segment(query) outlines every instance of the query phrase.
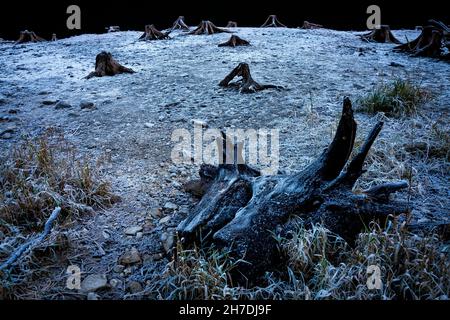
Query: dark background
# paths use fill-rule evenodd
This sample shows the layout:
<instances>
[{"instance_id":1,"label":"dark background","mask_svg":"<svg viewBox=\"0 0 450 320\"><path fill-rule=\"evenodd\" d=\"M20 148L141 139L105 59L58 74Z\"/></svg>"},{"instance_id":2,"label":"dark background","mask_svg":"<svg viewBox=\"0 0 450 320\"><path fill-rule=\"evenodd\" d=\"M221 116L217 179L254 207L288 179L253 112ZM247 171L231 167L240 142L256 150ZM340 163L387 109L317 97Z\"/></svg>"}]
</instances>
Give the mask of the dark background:
<instances>
[{"instance_id":1,"label":"dark background","mask_svg":"<svg viewBox=\"0 0 450 320\"><path fill-rule=\"evenodd\" d=\"M61 38L82 33L102 33L108 25L119 25L122 30L143 30L145 24L154 23L158 29L169 28L178 15L184 15L189 25L196 25L203 19L212 20L217 26L224 26L230 20L237 21L239 26L260 26L269 14L276 14L283 23L291 27L300 26L304 20L319 23L331 28L342 30L364 30L367 18L366 9L370 4L376 4L381 7L383 24L389 24L393 28L413 28L418 25L423 25L428 19L433 18L441 20L449 25L450 17L442 1L431 0L422 2L401 0L397 1L364 1L298 0L273 0L267 4L262 1L247 1L223 0L197 1L193 0L175 1L166 0L88 1L79 0L65 1L50 0L41 1L17 0L13 2L0 3L0 37L13 40L18 38L19 32L26 29L35 31L38 35L49 39L54 32ZM66 10L69 4L76 4L80 6L82 27L81 31L71 31L66 28L66 21L68 17Z\"/></svg>"}]
</instances>

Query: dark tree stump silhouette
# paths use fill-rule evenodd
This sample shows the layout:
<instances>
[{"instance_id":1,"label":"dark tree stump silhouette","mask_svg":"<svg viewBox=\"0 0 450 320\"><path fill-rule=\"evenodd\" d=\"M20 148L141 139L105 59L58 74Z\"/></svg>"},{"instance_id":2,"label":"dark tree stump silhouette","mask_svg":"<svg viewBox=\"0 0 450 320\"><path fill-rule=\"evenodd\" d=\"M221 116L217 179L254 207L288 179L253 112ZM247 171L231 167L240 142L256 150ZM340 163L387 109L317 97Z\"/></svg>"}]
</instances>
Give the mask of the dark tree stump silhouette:
<instances>
[{"instance_id":1,"label":"dark tree stump silhouette","mask_svg":"<svg viewBox=\"0 0 450 320\"><path fill-rule=\"evenodd\" d=\"M26 31L21 31L20 34L19 39L14 43L17 44L18 44L30 42L42 42L46 41L45 39L38 36L32 31L24 30Z\"/></svg>"},{"instance_id":2,"label":"dark tree stump silhouette","mask_svg":"<svg viewBox=\"0 0 450 320\"><path fill-rule=\"evenodd\" d=\"M153 24L151 24L145 26L145 30L143 34L140 36L139 40L147 41L156 40L161 40L170 39L169 35L171 31L167 32L162 32L157 29L156 28Z\"/></svg>"},{"instance_id":3,"label":"dark tree stump silhouette","mask_svg":"<svg viewBox=\"0 0 450 320\"><path fill-rule=\"evenodd\" d=\"M260 27L286 27L286 25L282 24L278 19L276 15L270 15L266 20L262 26Z\"/></svg>"},{"instance_id":4,"label":"dark tree stump silhouette","mask_svg":"<svg viewBox=\"0 0 450 320\"><path fill-rule=\"evenodd\" d=\"M251 44L248 41L241 38L235 35L232 35L229 40L225 42L218 45L219 47L223 47L227 46L231 47L242 46L247 46Z\"/></svg>"},{"instance_id":5,"label":"dark tree stump silhouette","mask_svg":"<svg viewBox=\"0 0 450 320\"><path fill-rule=\"evenodd\" d=\"M389 26L387 25L381 25L380 28L372 30L371 32L365 34L360 36L363 40L370 42L385 43L392 43L399 44L401 43L392 33Z\"/></svg>"},{"instance_id":6,"label":"dark tree stump silhouette","mask_svg":"<svg viewBox=\"0 0 450 320\"><path fill-rule=\"evenodd\" d=\"M51 41L57 41L58 40L56 35L54 32L52 35Z\"/></svg>"},{"instance_id":7,"label":"dark tree stump silhouette","mask_svg":"<svg viewBox=\"0 0 450 320\"><path fill-rule=\"evenodd\" d=\"M188 33L190 35L209 35L217 33L230 33L230 31L225 29L220 28L216 26L210 21L203 20L195 29Z\"/></svg>"},{"instance_id":8,"label":"dark tree stump silhouette","mask_svg":"<svg viewBox=\"0 0 450 320\"><path fill-rule=\"evenodd\" d=\"M188 31L190 30L189 26L185 23L184 18L184 16L179 16L173 24L171 30L179 30Z\"/></svg>"},{"instance_id":9,"label":"dark tree stump silhouette","mask_svg":"<svg viewBox=\"0 0 450 320\"><path fill-rule=\"evenodd\" d=\"M226 28L237 28L238 26L237 22L232 21L228 21Z\"/></svg>"},{"instance_id":10,"label":"dark tree stump silhouette","mask_svg":"<svg viewBox=\"0 0 450 320\"><path fill-rule=\"evenodd\" d=\"M277 89L281 89L284 87L273 85L262 85L258 83L254 80L251 75L249 65L246 63L239 63L239 65L230 72L218 85L222 87L227 87L238 88L241 93L252 93L266 89L272 88ZM237 77L241 77L241 80L234 82L230 82Z\"/></svg>"},{"instance_id":11,"label":"dark tree stump silhouette","mask_svg":"<svg viewBox=\"0 0 450 320\"><path fill-rule=\"evenodd\" d=\"M301 29L319 29L323 28L323 26L319 24L312 23L307 21L304 21L303 25L302 25Z\"/></svg>"},{"instance_id":12,"label":"dark tree stump silhouette","mask_svg":"<svg viewBox=\"0 0 450 320\"><path fill-rule=\"evenodd\" d=\"M433 20L429 20L428 25L423 27L420 36L414 40L401 45L394 48L395 51L405 52L414 56L438 58L442 58L447 59L448 57L443 55L443 48L448 45L450 34L450 28L443 23L439 21Z\"/></svg>"},{"instance_id":13,"label":"dark tree stump silhouette","mask_svg":"<svg viewBox=\"0 0 450 320\"><path fill-rule=\"evenodd\" d=\"M372 221L377 221L382 225L393 216L409 212L408 203L389 200L389 195L409 185L405 182L385 184L357 194L352 192L352 188L364 171L364 163L371 147L381 130L384 123L378 122L369 134L365 142L349 163L348 161L353 149L357 127L350 100L345 97L341 118L334 138L329 146L317 159L301 172L290 175L280 174L272 176L261 176L260 172L242 163L241 147L222 134L222 139L218 139L218 144L222 146L223 159L218 166L203 165L200 170L200 180L191 182L190 187L202 196L199 202L190 214L177 227L178 235L185 246L195 243L202 245L214 244L220 248L228 248L231 258L245 260L237 262L236 274L239 280L241 275L248 279L253 279L279 265L280 254L277 245L276 236L285 234L289 229L290 218L296 216L302 218L305 228L320 222L331 231L339 235L351 244L362 230Z\"/></svg>"},{"instance_id":14,"label":"dark tree stump silhouette","mask_svg":"<svg viewBox=\"0 0 450 320\"><path fill-rule=\"evenodd\" d=\"M132 69L125 67L120 64L112 57L111 53L103 51L96 56L95 71L90 73L86 78L87 79L94 77L113 76L117 74L126 73L135 73Z\"/></svg>"}]
</instances>

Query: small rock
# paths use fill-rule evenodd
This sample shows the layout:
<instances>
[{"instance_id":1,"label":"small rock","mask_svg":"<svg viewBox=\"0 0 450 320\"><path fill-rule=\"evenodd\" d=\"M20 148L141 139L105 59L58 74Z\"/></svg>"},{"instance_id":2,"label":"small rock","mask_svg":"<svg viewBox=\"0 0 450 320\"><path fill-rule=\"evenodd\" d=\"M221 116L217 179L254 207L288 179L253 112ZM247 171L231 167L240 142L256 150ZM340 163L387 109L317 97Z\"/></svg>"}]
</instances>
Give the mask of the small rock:
<instances>
[{"instance_id":1,"label":"small rock","mask_svg":"<svg viewBox=\"0 0 450 320\"><path fill-rule=\"evenodd\" d=\"M89 294L88 292L87 299L87 300L91 300L94 301L99 300L99 296L95 293L94 292L90 292Z\"/></svg>"},{"instance_id":2,"label":"small rock","mask_svg":"<svg viewBox=\"0 0 450 320\"><path fill-rule=\"evenodd\" d=\"M105 287L107 284L107 280L106 275L102 274L91 274L84 279L81 284L81 290L85 292L93 292L100 289Z\"/></svg>"},{"instance_id":3,"label":"small rock","mask_svg":"<svg viewBox=\"0 0 450 320\"><path fill-rule=\"evenodd\" d=\"M164 209L171 210L175 210L179 207L177 205L171 202L167 202L166 204L165 202Z\"/></svg>"},{"instance_id":4,"label":"small rock","mask_svg":"<svg viewBox=\"0 0 450 320\"><path fill-rule=\"evenodd\" d=\"M159 224L164 224L168 223L171 219L171 216L167 216L159 220Z\"/></svg>"},{"instance_id":5,"label":"small rock","mask_svg":"<svg viewBox=\"0 0 450 320\"><path fill-rule=\"evenodd\" d=\"M125 234L131 236L135 236L137 233L142 231L144 229L140 226L132 226L125 229Z\"/></svg>"},{"instance_id":6,"label":"small rock","mask_svg":"<svg viewBox=\"0 0 450 320\"><path fill-rule=\"evenodd\" d=\"M403 67L405 66L401 64L396 62L392 62L391 61L390 66L395 67Z\"/></svg>"},{"instance_id":7,"label":"small rock","mask_svg":"<svg viewBox=\"0 0 450 320\"><path fill-rule=\"evenodd\" d=\"M125 267L126 266L122 265L119 264L117 265L113 268L113 272L118 273L122 273L124 271Z\"/></svg>"},{"instance_id":8,"label":"small rock","mask_svg":"<svg viewBox=\"0 0 450 320\"><path fill-rule=\"evenodd\" d=\"M111 279L110 281L110 285L112 288L116 288L121 286L122 285L122 281L117 279Z\"/></svg>"},{"instance_id":9,"label":"small rock","mask_svg":"<svg viewBox=\"0 0 450 320\"><path fill-rule=\"evenodd\" d=\"M141 261L140 255L137 249L133 247L132 249L124 253L119 259L119 263L123 265L129 265L134 264L142 262Z\"/></svg>"},{"instance_id":10,"label":"small rock","mask_svg":"<svg viewBox=\"0 0 450 320\"><path fill-rule=\"evenodd\" d=\"M55 109L57 110L71 108L73 107L68 103L63 101L59 101L55 106Z\"/></svg>"},{"instance_id":11,"label":"small rock","mask_svg":"<svg viewBox=\"0 0 450 320\"><path fill-rule=\"evenodd\" d=\"M161 237L161 241L164 249L166 253L170 252L174 245L174 237L173 233L169 233L165 232L167 233L163 233Z\"/></svg>"},{"instance_id":12,"label":"small rock","mask_svg":"<svg viewBox=\"0 0 450 320\"><path fill-rule=\"evenodd\" d=\"M143 232L137 232L136 234L136 238L139 239L143 237Z\"/></svg>"},{"instance_id":13,"label":"small rock","mask_svg":"<svg viewBox=\"0 0 450 320\"><path fill-rule=\"evenodd\" d=\"M153 128L154 126L154 124L148 122L143 125L147 128Z\"/></svg>"},{"instance_id":14,"label":"small rock","mask_svg":"<svg viewBox=\"0 0 450 320\"><path fill-rule=\"evenodd\" d=\"M80 108L83 109L89 109L91 110L96 108L94 103L93 102L89 102L83 101L80 104Z\"/></svg>"},{"instance_id":15,"label":"small rock","mask_svg":"<svg viewBox=\"0 0 450 320\"><path fill-rule=\"evenodd\" d=\"M160 217L161 215L161 210L158 208L151 208L149 211L149 215L150 217L155 219Z\"/></svg>"},{"instance_id":16,"label":"small rock","mask_svg":"<svg viewBox=\"0 0 450 320\"><path fill-rule=\"evenodd\" d=\"M139 282L135 281L130 281L132 282L128 283L126 290L133 294L141 292L143 290L142 286Z\"/></svg>"},{"instance_id":17,"label":"small rock","mask_svg":"<svg viewBox=\"0 0 450 320\"><path fill-rule=\"evenodd\" d=\"M42 101L42 104L45 105L53 105L57 103L59 101L51 100L46 100Z\"/></svg>"}]
</instances>

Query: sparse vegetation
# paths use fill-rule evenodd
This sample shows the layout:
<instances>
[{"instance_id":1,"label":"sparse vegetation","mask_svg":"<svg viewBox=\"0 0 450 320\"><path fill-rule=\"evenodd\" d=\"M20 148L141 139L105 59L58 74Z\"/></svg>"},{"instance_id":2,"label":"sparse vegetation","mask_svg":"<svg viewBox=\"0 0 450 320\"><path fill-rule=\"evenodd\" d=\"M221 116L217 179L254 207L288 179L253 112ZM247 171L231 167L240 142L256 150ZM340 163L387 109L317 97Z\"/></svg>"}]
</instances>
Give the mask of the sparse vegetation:
<instances>
[{"instance_id":1,"label":"sparse vegetation","mask_svg":"<svg viewBox=\"0 0 450 320\"><path fill-rule=\"evenodd\" d=\"M414 84L408 80L397 79L391 83L385 83L378 86L370 93L360 99L358 105L358 111L373 114L380 112L384 112L387 116L396 117L400 117L409 116L415 114L422 105L424 103L430 98L430 93L419 85Z\"/></svg>"},{"instance_id":2,"label":"sparse vegetation","mask_svg":"<svg viewBox=\"0 0 450 320\"><path fill-rule=\"evenodd\" d=\"M191 250L181 251L177 259L169 263L164 274L148 288L151 297L162 299L448 299L450 292L450 262L449 257L442 249L442 242L434 235L423 237L409 233L403 226L391 225L386 232L376 225L372 225L367 231L361 234L353 248L340 238L318 224L307 230L299 223L289 239L280 239L280 247L289 262L284 274L267 273L262 286L247 288L233 286L228 272L233 269L233 263L227 259L227 254L214 249L209 251ZM378 290L370 290L367 285L368 275L367 268L371 265L379 266L381 272L382 288Z\"/></svg>"}]
</instances>

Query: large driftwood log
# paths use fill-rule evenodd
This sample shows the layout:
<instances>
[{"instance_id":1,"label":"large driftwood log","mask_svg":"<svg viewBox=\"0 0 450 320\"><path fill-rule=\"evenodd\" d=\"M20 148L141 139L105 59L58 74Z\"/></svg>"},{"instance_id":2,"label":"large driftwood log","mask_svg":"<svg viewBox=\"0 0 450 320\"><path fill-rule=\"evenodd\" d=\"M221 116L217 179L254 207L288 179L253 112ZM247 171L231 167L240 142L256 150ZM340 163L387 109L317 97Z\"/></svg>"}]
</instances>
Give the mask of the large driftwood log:
<instances>
[{"instance_id":1,"label":"large driftwood log","mask_svg":"<svg viewBox=\"0 0 450 320\"><path fill-rule=\"evenodd\" d=\"M428 21L428 25L423 27L421 33L418 38L414 40L401 45L394 48L393 50L407 53L413 56L424 57L441 58L445 58L443 55L443 50L444 46L446 46L450 36L450 28L443 23L439 21L433 20Z\"/></svg>"},{"instance_id":2,"label":"large driftwood log","mask_svg":"<svg viewBox=\"0 0 450 320\"><path fill-rule=\"evenodd\" d=\"M369 42L386 43L392 43L399 44L401 43L392 33L389 25L381 25L380 28L375 29L368 33L364 34L359 37L364 40Z\"/></svg>"},{"instance_id":3,"label":"large driftwood log","mask_svg":"<svg viewBox=\"0 0 450 320\"><path fill-rule=\"evenodd\" d=\"M286 25L282 24L278 19L276 15L270 15L266 20L262 26L260 27L286 27Z\"/></svg>"},{"instance_id":4,"label":"large driftwood log","mask_svg":"<svg viewBox=\"0 0 450 320\"><path fill-rule=\"evenodd\" d=\"M140 36L139 40L161 40L170 39L169 37L170 31L168 32L162 32L157 29L156 28L153 24L149 24L151 25L146 25L145 28L144 33Z\"/></svg>"},{"instance_id":5,"label":"large driftwood log","mask_svg":"<svg viewBox=\"0 0 450 320\"><path fill-rule=\"evenodd\" d=\"M241 38L235 35L232 35L229 40L225 42L218 45L219 47L223 47L227 46L231 47L242 46L247 46L251 44L248 41Z\"/></svg>"},{"instance_id":6,"label":"large driftwood log","mask_svg":"<svg viewBox=\"0 0 450 320\"><path fill-rule=\"evenodd\" d=\"M195 29L188 33L190 35L209 35L217 33L230 33L230 31L225 29L220 28L216 26L210 21L203 20Z\"/></svg>"},{"instance_id":7,"label":"large driftwood log","mask_svg":"<svg viewBox=\"0 0 450 320\"><path fill-rule=\"evenodd\" d=\"M117 74L126 73L135 73L132 69L125 67L120 64L113 58L111 53L103 51L96 56L95 71L90 73L86 78L87 79L94 77L113 76Z\"/></svg>"},{"instance_id":8,"label":"large driftwood log","mask_svg":"<svg viewBox=\"0 0 450 320\"><path fill-rule=\"evenodd\" d=\"M179 16L173 24L171 30L179 30L188 31L190 30L189 26L185 23L184 18L185 20L184 16Z\"/></svg>"},{"instance_id":9,"label":"large driftwood log","mask_svg":"<svg viewBox=\"0 0 450 320\"><path fill-rule=\"evenodd\" d=\"M349 99L345 97L341 118L334 138L329 146L317 159L301 172L290 175L261 176L258 171L237 160L243 158L239 153L239 147L224 136L218 143L223 145L223 162L217 166L203 165L200 170L200 180L190 183L190 190L194 189L202 198L187 218L178 225L177 230L180 238L185 244L198 243L205 245L213 244L231 250L231 257L245 260L238 263L236 271L250 280L277 266L280 255L275 237L286 232L289 228L290 217L296 216L301 217L306 228L320 221L331 231L339 235L351 244L360 232L372 221L378 221L382 226L389 218L409 211L407 203L388 199L390 194L406 187L408 183L388 184L375 187L362 193L353 193L352 189L357 180L364 172L364 163L370 149L382 128L383 122L377 123L369 134L365 142L350 162L348 162L354 146L357 125L353 117L353 109ZM224 159L235 159L230 162Z\"/></svg>"},{"instance_id":10,"label":"large driftwood log","mask_svg":"<svg viewBox=\"0 0 450 320\"><path fill-rule=\"evenodd\" d=\"M238 88L241 93L252 93L266 89L274 88L275 89L283 89L283 86L269 85L262 85L256 82L252 77L250 71L249 65L246 63L239 63L239 65L232 70L219 84L219 86L224 87L231 87ZM235 82L231 82L235 77L240 77L241 79Z\"/></svg>"},{"instance_id":11,"label":"large driftwood log","mask_svg":"<svg viewBox=\"0 0 450 320\"><path fill-rule=\"evenodd\" d=\"M20 34L19 39L14 43L17 44L18 44L30 42L42 42L46 41L46 40L36 35L36 33L32 31L24 30L26 31L21 31Z\"/></svg>"}]
</instances>

